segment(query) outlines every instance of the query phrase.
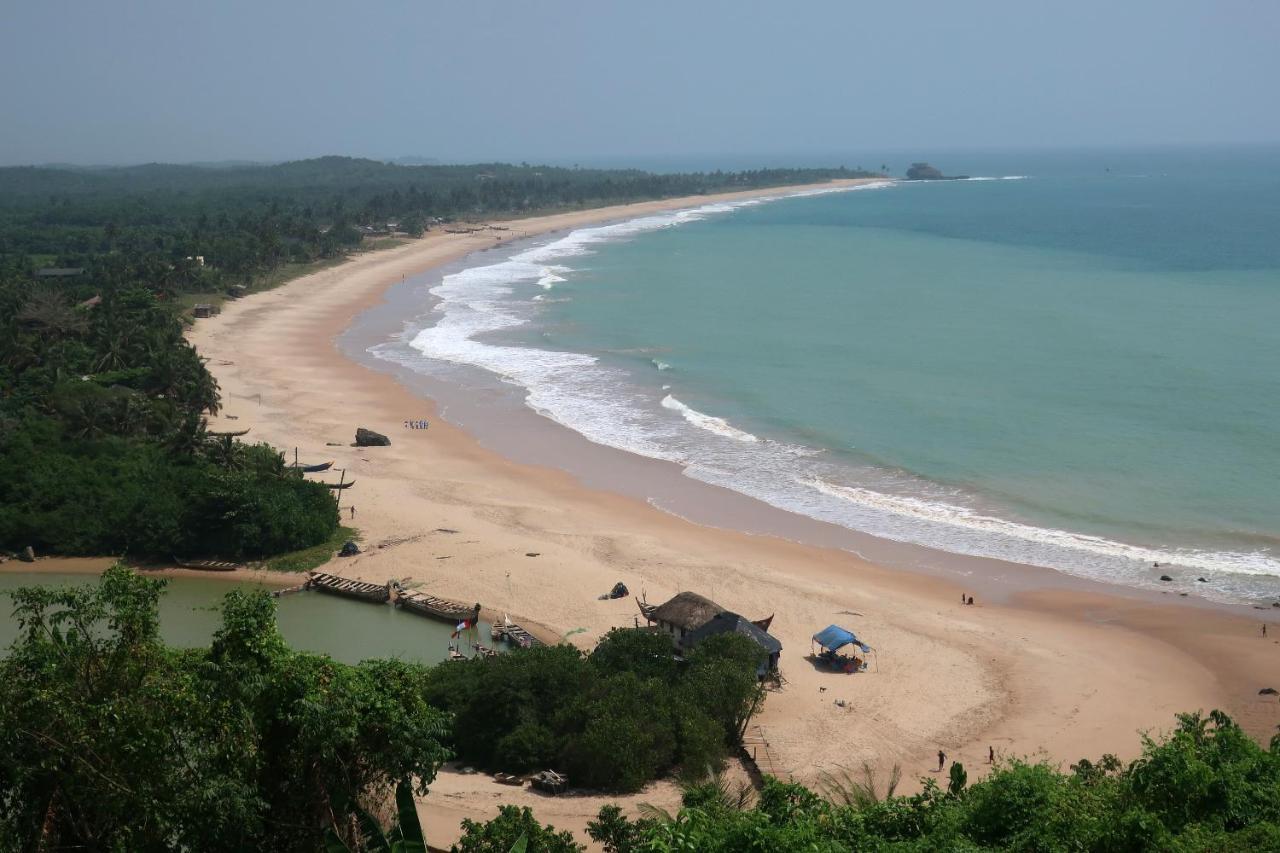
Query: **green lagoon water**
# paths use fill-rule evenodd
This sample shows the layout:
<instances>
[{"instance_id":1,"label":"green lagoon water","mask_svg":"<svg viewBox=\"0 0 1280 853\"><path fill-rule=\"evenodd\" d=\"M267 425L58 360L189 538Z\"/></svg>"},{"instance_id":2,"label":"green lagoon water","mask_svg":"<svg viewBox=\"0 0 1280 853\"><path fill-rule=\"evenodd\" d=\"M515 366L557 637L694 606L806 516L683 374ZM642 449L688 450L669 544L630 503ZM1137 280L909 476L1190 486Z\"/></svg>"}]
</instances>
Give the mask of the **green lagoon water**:
<instances>
[{"instance_id":1,"label":"green lagoon water","mask_svg":"<svg viewBox=\"0 0 1280 853\"><path fill-rule=\"evenodd\" d=\"M447 659L452 628L445 623L428 619L389 606L353 601L310 591L280 597L276 616L282 635L292 648L331 656L337 660L353 664L366 659L391 657L431 664ZM171 645L181 647L207 646L221 623L220 604L233 585L222 580L181 577L169 579L160 602L160 625L162 638ZM20 634L5 592L23 585L82 585L98 581L92 576L69 574L33 573L25 574L0 574L0 655ZM481 622L476 632L482 643L488 644L489 625Z\"/></svg>"},{"instance_id":2,"label":"green lagoon water","mask_svg":"<svg viewBox=\"0 0 1280 853\"><path fill-rule=\"evenodd\" d=\"M530 406L595 441L683 465L687 475L741 491L779 507L895 540L1026 562L1120 583L1149 584L1164 570L1221 597L1266 599L1280 587L1280 150L992 155L945 167L1000 179L890 186L740 205L719 205L580 231L447 276L432 292L440 300L408 341L417 354L495 372L523 389Z\"/></svg>"}]
</instances>

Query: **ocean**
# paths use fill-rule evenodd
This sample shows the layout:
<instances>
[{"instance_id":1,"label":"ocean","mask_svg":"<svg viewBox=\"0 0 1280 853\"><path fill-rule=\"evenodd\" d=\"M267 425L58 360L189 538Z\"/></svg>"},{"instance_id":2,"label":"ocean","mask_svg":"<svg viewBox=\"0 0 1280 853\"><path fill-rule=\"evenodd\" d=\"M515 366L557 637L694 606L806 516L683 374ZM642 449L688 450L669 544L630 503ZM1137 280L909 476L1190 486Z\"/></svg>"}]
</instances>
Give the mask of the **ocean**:
<instances>
[{"instance_id":1,"label":"ocean","mask_svg":"<svg viewBox=\"0 0 1280 853\"><path fill-rule=\"evenodd\" d=\"M598 443L681 465L687 476L742 492L776 507L888 539L1041 566L1101 581L1156 587L1165 572L1211 598L1262 602L1280 597L1280 149L954 153L934 164L972 180L884 185L763 200L714 204L556 235L497 256L484 252L438 282L402 337L373 351L430 372L435 365L482 369L500 378L534 410Z\"/></svg>"}]
</instances>

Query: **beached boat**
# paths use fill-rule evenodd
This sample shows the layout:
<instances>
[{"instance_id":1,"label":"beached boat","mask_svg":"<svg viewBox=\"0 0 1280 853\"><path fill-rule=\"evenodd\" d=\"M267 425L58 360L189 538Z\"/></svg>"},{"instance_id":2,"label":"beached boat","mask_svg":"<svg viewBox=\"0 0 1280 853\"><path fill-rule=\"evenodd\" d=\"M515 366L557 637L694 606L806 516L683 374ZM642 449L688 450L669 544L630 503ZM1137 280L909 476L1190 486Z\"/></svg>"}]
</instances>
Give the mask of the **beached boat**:
<instances>
[{"instance_id":1,"label":"beached boat","mask_svg":"<svg viewBox=\"0 0 1280 853\"><path fill-rule=\"evenodd\" d=\"M493 775L494 781L502 784L514 786L523 786L525 781L524 777L518 775L498 772Z\"/></svg>"},{"instance_id":2,"label":"beached boat","mask_svg":"<svg viewBox=\"0 0 1280 853\"><path fill-rule=\"evenodd\" d=\"M568 789L568 777L551 770L545 770L533 775L530 779L531 785L535 788L548 794L559 795Z\"/></svg>"},{"instance_id":3,"label":"beached boat","mask_svg":"<svg viewBox=\"0 0 1280 853\"><path fill-rule=\"evenodd\" d=\"M343 483L322 483L322 485L326 485L328 488L337 490L349 488L355 484L355 480Z\"/></svg>"},{"instance_id":4,"label":"beached boat","mask_svg":"<svg viewBox=\"0 0 1280 853\"><path fill-rule=\"evenodd\" d=\"M390 599L390 586L354 580L321 572L311 572L308 587L322 592L375 603L387 603Z\"/></svg>"},{"instance_id":5,"label":"beached boat","mask_svg":"<svg viewBox=\"0 0 1280 853\"><path fill-rule=\"evenodd\" d=\"M250 428L243 428L245 429L230 431L220 431L206 430L206 435L210 437L232 437L230 438L245 436L250 430Z\"/></svg>"},{"instance_id":6,"label":"beached boat","mask_svg":"<svg viewBox=\"0 0 1280 853\"><path fill-rule=\"evenodd\" d=\"M415 590L408 590L397 587L396 605L413 612L453 623L476 618L480 609L480 604L469 605L434 596Z\"/></svg>"},{"instance_id":7,"label":"beached boat","mask_svg":"<svg viewBox=\"0 0 1280 853\"><path fill-rule=\"evenodd\" d=\"M508 623L504 627L505 638L507 642L512 643L522 648L530 648L543 645L543 643L527 631L518 625L513 623Z\"/></svg>"},{"instance_id":8,"label":"beached boat","mask_svg":"<svg viewBox=\"0 0 1280 853\"><path fill-rule=\"evenodd\" d=\"M243 564L234 562L206 559L197 560L181 559L175 556L173 560L179 567L203 571L215 571L228 572L243 568Z\"/></svg>"},{"instance_id":9,"label":"beached boat","mask_svg":"<svg viewBox=\"0 0 1280 853\"><path fill-rule=\"evenodd\" d=\"M289 469L300 471L303 473L319 473L327 470L333 466L335 461L331 460L326 462L308 465L293 463L287 466Z\"/></svg>"}]
</instances>

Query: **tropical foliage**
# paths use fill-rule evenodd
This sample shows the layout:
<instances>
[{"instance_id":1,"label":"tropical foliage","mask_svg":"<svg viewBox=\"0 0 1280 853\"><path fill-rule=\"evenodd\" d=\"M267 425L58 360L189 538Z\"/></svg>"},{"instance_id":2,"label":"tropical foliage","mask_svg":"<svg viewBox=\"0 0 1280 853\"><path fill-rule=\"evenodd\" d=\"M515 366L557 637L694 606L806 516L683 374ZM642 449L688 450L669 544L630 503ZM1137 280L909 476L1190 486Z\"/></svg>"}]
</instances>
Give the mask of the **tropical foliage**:
<instances>
[{"instance_id":1,"label":"tropical foliage","mask_svg":"<svg viewBox=\"0 0 1280 853\"><path fill-rule=\"evenodd\" d=\"M325 487L289 475L278 453L265 445L253 446L205 433L205 417L220 407L216 383L185 338L175 304L162 298L164 293L134 283L149 272L114 255L99 259L85 279L57 285L34 283L14 271L0 271L0 477L6 484L6 498L0 502L0 546L16 549L33 545L38 553L110 554L168 558L175 554L255 558L325 542L337 526L337 506Z\"/></svg>"},{"instance_id":2,"label":"tropical foliage","mask_svg":"<svg viewBox=\"0 0 1280 853\"><path fill-rule=\"evenodd\" d=\"M287 649L276 628L274 602L266 593L237 591L226 596L222 625L209 648L178 651L158 640L158 599L164 584L118 567L107 571L99 584L77 588L36 587L13 592L14 616L23 632L0 667L0 849L185 850L320 850L326 837L343 839L362 850L366 798L383 796L400 782L423 790L447 755L440 741L446 732L445 717L424 702L425 669L397 661L377 661L351 666Z\"/></svg>"},{"instance_id":3,"label":"tropical foliage","mask_svg":"<svg viewBox=\"0 0 1280 853\"><path fill-rule=\"evenodd\" d=\"M433 705L454 712L451 745L462 760L489 770L516 773L551 768L565 770L574 786L613 791L637 791L647 782L679 767L685 776L699 778L722 764L728 748L739 740L746 722L764 699L755 675L762 649L740 635L717 636L701 644L684 665L676 665L668 637L642 630L618 629L607 635L589 657L567 645L532 649L435 668L427 678L427 699Z\"/></svg>"}]
</instances>

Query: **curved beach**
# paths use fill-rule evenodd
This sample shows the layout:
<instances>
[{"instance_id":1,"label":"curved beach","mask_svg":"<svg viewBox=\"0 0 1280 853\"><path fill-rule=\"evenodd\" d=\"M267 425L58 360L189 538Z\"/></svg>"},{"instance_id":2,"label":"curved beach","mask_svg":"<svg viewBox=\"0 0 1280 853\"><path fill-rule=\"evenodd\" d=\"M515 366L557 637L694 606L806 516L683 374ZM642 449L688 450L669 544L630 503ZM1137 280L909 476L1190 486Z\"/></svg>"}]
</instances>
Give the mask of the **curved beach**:
<instances>
[{"instance_id":1,"label":"curved beach","mask_svg":"<svg viewBox=\"0 0 1280 853\"><path fill-rule=\"evenodd\" d=\"M402 247L370 254L225 306L220 316L198 322L190 335L222 387L225 414L257 440L335 460L359 485L343 495L369 548L338 571L373 582L407 577L431 592L510 613L588 649L608 628L634 624L635 600L597 600L618 580L653 603L690 589L752 619L775 614L772 631L782 642L783 690L772 694L749 734L763 770L806 782L840 767L900 765L908 783L928 773L939 749L979 773L990 747L1005 755L1045 755L1061 763L1111 752L1130 758L1139 747L1138 730L1170 727L1175 712L1222 707L1258 738L1268 738L1280 720L1280 705L1257 691L1280 680L1280 645L1260 636L1260 619L1276 620L1280 610L1253 611L1063 579L1053 572L974 558L941 561L946 571L907 571L911 546L858 542L709 485L690 486L683 498L706 512L694 522L650 506L645 491L681 483L676 467L602 448L549 423L528 432L530 440L556 449L512 459L491 449L493 429L463 430L442 417L422 386L345 355L336 342L357 316L381 303L389 289L412 277L515 239L730 198L768 195L758 192L645 203L497 223L502 230L431 234ZM447 774L425 801L430 841L448 843L459 817L490 818L500 802L526 802L558 826L579 829L601 804L595 799L558 801L544 812L545 799L495 786L487 777ZM870 672L851 677L818 671L807 660L810 634L830 623L844 623L878 649ZM353 448L349 444L358 425L390 434L390 448ZM661 784L631 801L670 804L676 794ZM463 420L507 411L479 400ZM404 430L403 422L429 418L429 430ZM633 488L601 488L611 480L630 480ZM974 607L959 604L962 592L978 597ZM531 463L558 457L565 465Z\"/></svg>"}]
</instances>

